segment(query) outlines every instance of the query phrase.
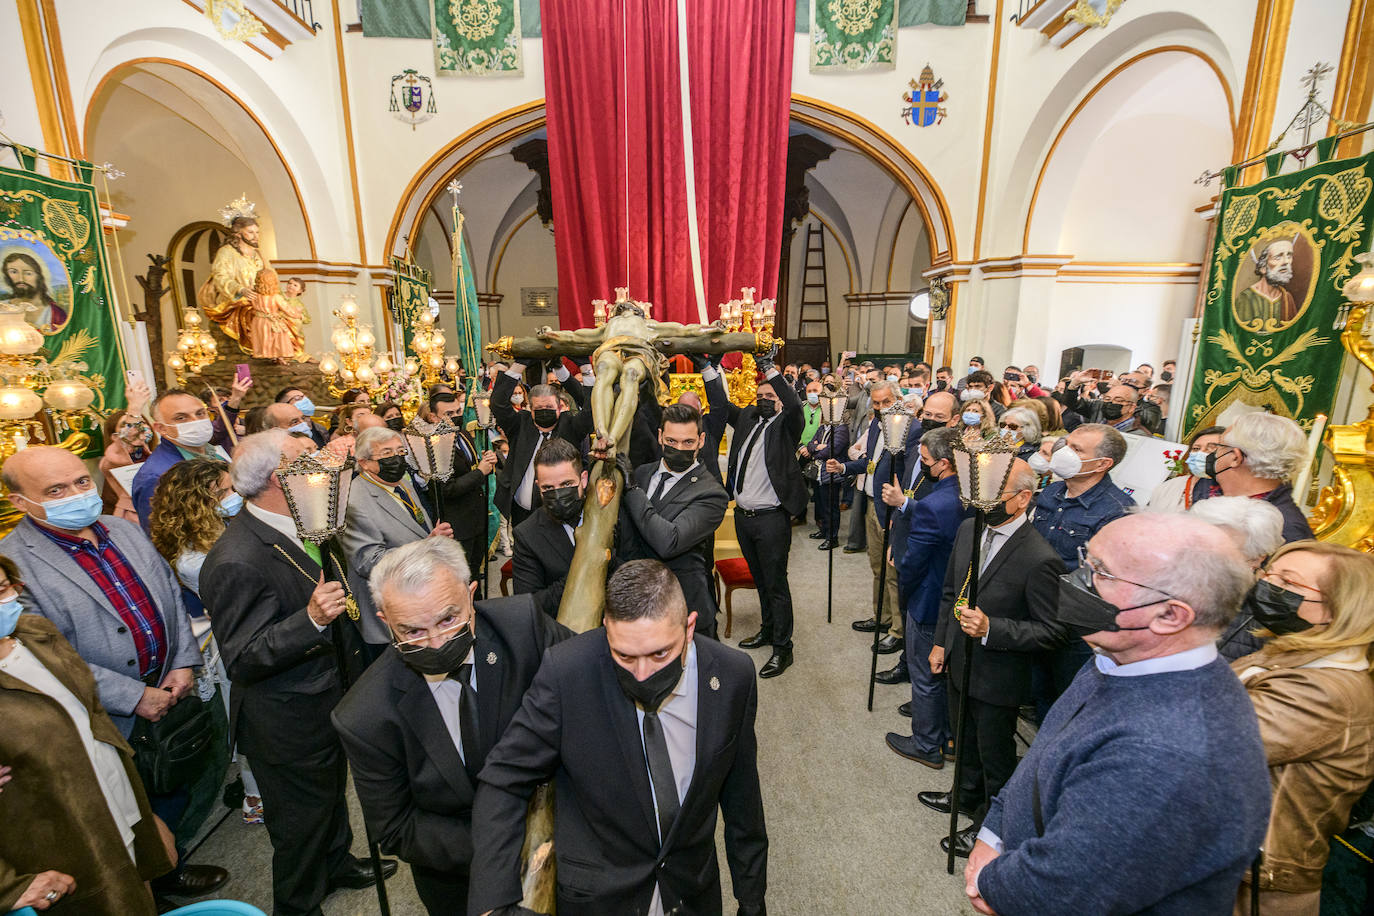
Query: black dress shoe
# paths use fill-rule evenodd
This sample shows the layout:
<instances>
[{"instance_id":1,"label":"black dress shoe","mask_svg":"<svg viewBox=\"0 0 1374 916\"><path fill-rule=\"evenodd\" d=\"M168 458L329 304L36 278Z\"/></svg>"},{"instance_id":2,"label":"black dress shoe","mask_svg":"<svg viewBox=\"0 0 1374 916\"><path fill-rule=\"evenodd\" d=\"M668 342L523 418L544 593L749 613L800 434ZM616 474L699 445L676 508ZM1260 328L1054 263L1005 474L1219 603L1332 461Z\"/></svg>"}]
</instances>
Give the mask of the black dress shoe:
<instances>
[{"instance_id":1,"label":"black dress shoe","mask_svg":"<svg viewBox=\"0 0 1374 916\"><path fill-rule=\"evenodd\" d=\"M821 544L817 545L819 550L826 551L832 550L839 546L838 539L831 539L823 540Z\"/></svg>"},{"instance_id":2,"label":"black dress shoe","mask_svg":"<svg viewBox=\"0 0 1374 916\"><path fill-rule=\"evenodd\" d=\"M843 548L843 553L850 554L866 551L866 547L847 545Z\"/></svg>"},{"instance_id":3,"label":"black dress shoe","mask_svg":"<svg viewBox=\"0 0 1374 916\"><path fill-rule=\"evenodd\" d=\"M225 869L217 866L188 864L173 874L152 882L153 890L159 895L173 895L191 897L203 896L215 891L228 880L229 874Z\"/></svg>"},{"instance_id":4,"label":"black dress shoe","mask_svg":"<svg viewBox=\"0 0 1374 916\"><path fill-rule=\"evenodd\" d=\"M769 643L762 630L761 630L754 635L740 641L738 645L742 648L747 649L753 649L761 647Z\"/></svg>"},{"instance_id":5,"label":"black dress shoe","mask_svg":"<svg viewBox=\"0 0 1374 916\"><path fill-rule=\"evenodd\" d=\"M917 793L918 800L927 807L942 814L948 815L950 811L950 792L923 791ZM961 806L960 813L972 817L972 812Z\"/></svg>"},{"instance_id":6,"label":"black dress shoe","mask_svg":"<svg viewBox=\"0 0 1374 916\"><path fill-rule=\"evenodd\" d=\"M344 889L362 889L375 885L375 877L370 860L349 856L342 867L329 878L329 890ZM398 871L398 862L394 859L381 859L383 879L388 879Z\"/></svg>"},{"instance_id":7,"label":"black dress shoe","mask_svg":"<svg viewBox=\"0 0 1374 916\"><path fill-rule=\"evenodd\" d=\"M887 684L895 684L906 683L910 681L909 670L904 661L887 670L881 671L875 674L875 679L878 683Z\"/></svg>"},{"instance_id":8,"label":"black dress shoe","mask_svg":"<svg viewBox=\"0 0 1374 916\"><path fill-rule=\"evenodd\" d=\"M912 716L911 701L908 701L901 704L898 708L899 714L910 719Z\"/></svg>"},{"instance_id":9,"label":"black dress shoe","mask_svg":"<svg viewBox=\"0 0 1374 916\"><path fill-rule=\"evenodd\" d=\"M971 826L955 833L954 851L955 857L968 858L976 842L977 830ZM949 853L949 839L946 835L940 842L941 847L944 852Z\"/></svg>"},{"instance_id":10,"label":"black dress shoe","mask_svg":"<svg viewBox=\"0 0 1374 916\"><path fill-rule=\"evenodd\" d=\"M759 671L759 678L766 678L776 677L793 664L793 654L791 649L775 649L773 654Z\"/></svg>"},{"instance_id":11,"label":"black dress shoe","mask_svg":"<svg viewBox=\"0 0 1374 916\"><path fill-rule=\"evenodd\" d=\"M904 647L904 640L891 635L887 635L878 641L876 650L878 654L891 654L901 651Z\"/></svg>"},{"instance_id":12,"label":"black dress shoe","mask_svg":"<svg viewBox=\"0 0 1374 916\"><path fill-rule=\"evenodd\" d=\"M822 539L824 536L821 531L818 530L808 535L809 539Z\"/></svg>"},{"instance_id":13,"label":"black dress shoe","mask_svg":"<svg viewBox=\"0 0 1374 916\"><path fill-rule=\"evenodd\" d=\"M872 617L864 620L854 621L851 625L854 631L873 633L875 626L882 632L886 632L890 628L890 624L878 624Z\"/></svg>"}]
</instances>

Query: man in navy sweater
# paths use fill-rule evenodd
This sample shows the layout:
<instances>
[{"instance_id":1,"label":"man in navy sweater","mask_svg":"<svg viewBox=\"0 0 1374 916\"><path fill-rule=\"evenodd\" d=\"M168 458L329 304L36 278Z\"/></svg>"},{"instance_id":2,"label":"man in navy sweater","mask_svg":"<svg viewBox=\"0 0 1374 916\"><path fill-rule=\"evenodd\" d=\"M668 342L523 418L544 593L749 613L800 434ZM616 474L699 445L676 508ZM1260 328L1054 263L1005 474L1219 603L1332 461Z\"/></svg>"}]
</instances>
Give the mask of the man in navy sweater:
<instances>
[{"instance_id":1,"label":"man in navy sweater","mask_svg":"<svg viewBox=\"0 0 1374 916\"><path fill-rule=\"evenodd\" d=\"M1265 837L1270 805L1269 775L1253 709L1242 685L1215 649L1214 639L1236 611L1254 578L1223 531L1186 515L1129 515L1104 527L1089 543L1084 565L1061 578L1060 621L1082 633L1097 655L1051 709L1026 757L991 804L965 871L967 893L978 912L1002 914L1079 913L1230 914L1239 882Z\"/></svg>"}]
</instances>

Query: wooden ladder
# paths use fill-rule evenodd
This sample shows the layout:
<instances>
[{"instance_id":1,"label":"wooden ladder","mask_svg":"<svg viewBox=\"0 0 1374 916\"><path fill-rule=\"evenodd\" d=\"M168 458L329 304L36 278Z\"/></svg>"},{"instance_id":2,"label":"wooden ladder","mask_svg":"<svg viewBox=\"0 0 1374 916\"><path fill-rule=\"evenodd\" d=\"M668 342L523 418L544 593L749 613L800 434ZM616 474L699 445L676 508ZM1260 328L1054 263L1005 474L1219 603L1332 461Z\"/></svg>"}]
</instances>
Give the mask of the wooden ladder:
<instances>
[{"instance_id":1,"label":"wooden ladder","mask_svg":"<svg viewBox=\"0 0 1374 916\"><path fill-rule=\"evenodd\" d=\"M807 223L807 231L799 321L799 340L823 340L829 343L828 301L827 292L828 288L823 230L818 221L812 221Z\"/></svg>"}]
</instances>

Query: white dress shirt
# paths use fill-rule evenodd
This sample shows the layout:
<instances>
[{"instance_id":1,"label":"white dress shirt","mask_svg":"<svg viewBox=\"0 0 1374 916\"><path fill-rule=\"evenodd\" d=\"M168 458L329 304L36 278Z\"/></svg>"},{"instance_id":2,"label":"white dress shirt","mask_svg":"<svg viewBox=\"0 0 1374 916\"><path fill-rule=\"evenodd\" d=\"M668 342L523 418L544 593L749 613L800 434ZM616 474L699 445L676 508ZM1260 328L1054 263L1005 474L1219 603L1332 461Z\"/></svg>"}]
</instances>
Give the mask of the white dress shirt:
<instances>
[{"instance_id":1,"label":"white dress shirt","mask_svg":"<svg viewBox=\"0 0 1374 916\"><path fill-rule=\"evenodd\" d=\"M780 501L769 477L766 459L766 450L769 426L779 420L782 412L777 412L767 420L756 423L742 442L737 467L744 466L747 456L748 460L743 479L735 480L737 506L742 509L755 510L777 507ZM749 454L743 452L744 446L749 446ZM751 444L749 438L755 439Z\"/></svg>"},{"instance_id":2,"label":"white dress shirt","mask_svg":"<svg viewBox=\"0 0 1374 916\"><path fill-rule=\"evenodd\" d=\"M685 470L681 472L673 472L667 466L661 458L659 467L652 474L645 494L652 498L655 494L659 486L658 482L662 474L666 472L670 475L663 484L662 492L657 495L660 500L667 496L674 486L698 464L695 462Z\"/></svg>"},{"instance_id":3,"label":"white dress shirt","mask_svg":"<svg viewBox=\"0 0 1374 916\"><path fill-rule=\"evenodd\" d=\"M679 806L683 803L694 773L696 757L696 733L698 698L698 672L697 657L694 644L689 644L686 653L685 670L676 687L659 709L659 721L664 734L677 791ZM661 891L657 884L647 916L664 916ZM662 836L661 827L658 823L658 803L651 778L649 782L656 824ZM636 714L643 748L643 709L636 704Z\"/></svg>"},{"instance_id":4,"label":"white dress shirt","mask_svg":"<svg viewBox=\"0 0 1374 916\"><path fill-rule=\"evenodd\" d=\"M463 663L472 665L468 685L461 685L447 675L424 675L432 695L438 707L445 726L456 749L466 765L465 751L462 743L460 719L461 693L463 689L477 690L477 667L474 662L475 647L470 650Z\"/></svg>"}]
</instances>

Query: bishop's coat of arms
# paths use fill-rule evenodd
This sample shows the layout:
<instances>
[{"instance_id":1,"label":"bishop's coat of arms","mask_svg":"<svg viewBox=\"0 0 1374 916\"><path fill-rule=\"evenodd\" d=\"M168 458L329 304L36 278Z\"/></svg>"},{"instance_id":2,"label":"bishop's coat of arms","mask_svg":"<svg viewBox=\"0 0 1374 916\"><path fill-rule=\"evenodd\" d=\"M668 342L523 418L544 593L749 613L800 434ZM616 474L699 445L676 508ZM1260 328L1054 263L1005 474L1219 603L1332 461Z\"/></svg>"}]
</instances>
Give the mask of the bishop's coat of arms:
<instances>
[{"instance_id":1,"label":"bishop's coat of arms","mask_svg":"<svg viewBox=\"0 0 1374 916\"><path fill-rule=\"evenodd\" d=\"M414 131L415 126L431 119L437 114L431 78L419 74L415 69L408 69L392 77L389 109L398 120L411 125Z\"/></svg>"},{"instance_id":2,"label":"bishop's coat of arms","mask_svg":"<svg viewBox=\"0 0 1374 916\"><path fill-rule=\"evenodd\" d=\"M943 79L937 80L930 65L926 64L918 79L909 81L910 92L903 93L902 99L906 104L901 113L905 124L921 127L942 123L948 113L945 104L949 95L943 91Z\"/></svg>"}]
</instances>

